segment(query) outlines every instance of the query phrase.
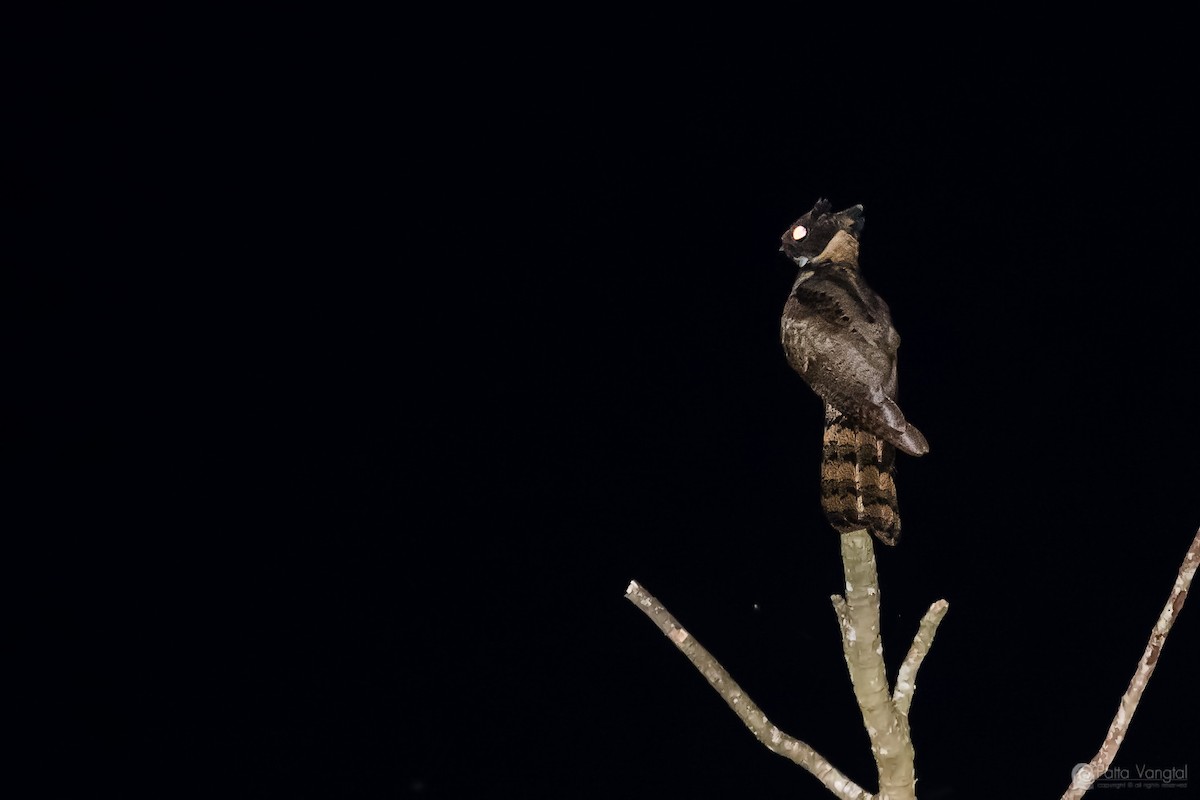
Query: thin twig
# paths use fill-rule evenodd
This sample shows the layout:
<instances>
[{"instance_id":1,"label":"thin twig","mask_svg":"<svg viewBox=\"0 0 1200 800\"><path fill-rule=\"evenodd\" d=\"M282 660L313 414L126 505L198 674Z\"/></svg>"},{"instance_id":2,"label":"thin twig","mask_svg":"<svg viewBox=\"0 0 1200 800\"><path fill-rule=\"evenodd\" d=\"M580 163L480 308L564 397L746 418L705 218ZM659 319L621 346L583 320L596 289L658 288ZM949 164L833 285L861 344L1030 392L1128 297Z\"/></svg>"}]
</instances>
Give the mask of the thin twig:
<instances>
[{"instance_id":1,"label":"thin twig","mask_svg":"<svg viewBox=\"0 0 1200 800\"><path fill-rule=\"evenodd\" d=\"M770 750L800 765L813 775L833 793L844 800L875 800L872 796L834 767L807 744L780 731L745 693L716 659L687 632L661 603L633 580L627 588L625 596L642 610L696 667L760 742Z\"/></svg>"},{"instance_id":2,"label":"thin twig","mask_svg":"<svg viewBox=\"0 0 1200 800\"><path fill-rule=\"evenodd\" d=\"M1156 666L1167 636L1182 608L1200 560L1200 529L1198 529L1182 563L1170 595L1152 631L1150 638L1100 749L1091 761L1076 767L1071 785L1063 795L1061 800L1077 800L1108 770L1123 740L1143 692Z\"/></svg>"},{"instance_id":3,"label":"thin twig","mask_svg":"<svg viewBox=\"0 0 1200 800\"><path fill-rule=\"evenodd\" d=\"M893 703L898 713L904 716L908 715L915 686L916 674L932 643L939 625L948 610L948 602L943 599L934 602L921 620L918 631L907 655L898 672L896 684L893 694Z\"/></svg>"}]
</instances>

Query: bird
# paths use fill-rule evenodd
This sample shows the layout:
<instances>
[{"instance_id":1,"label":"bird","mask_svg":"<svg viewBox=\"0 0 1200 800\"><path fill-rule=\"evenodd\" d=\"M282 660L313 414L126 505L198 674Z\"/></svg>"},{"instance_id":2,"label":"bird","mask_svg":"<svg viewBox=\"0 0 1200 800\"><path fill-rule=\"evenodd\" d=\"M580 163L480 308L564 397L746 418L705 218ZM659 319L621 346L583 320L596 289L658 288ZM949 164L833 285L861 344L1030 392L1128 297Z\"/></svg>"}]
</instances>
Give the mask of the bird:
<instances>
[{"instance_id":1,"label":"bird","mask_svg":"<svg viewBox=\"0 0 1200 800\"><path fill-rule=\"evenodd\" d=\"M897 403L897 351L901 340L892 323L889 306L863 279L859 265L859 240L864 224L862 204L832 213L828 199L821 199L783 233L780 250L800 268L784 306L781 322L781 338L787 361L824 403L825 413L820 485L822 509L831 526L841 534L864 528L886 545L896 545L901 528L895 481L895 450L919 457L930 450L926 438L906 417Z\"/></svg>"}]
</instances>

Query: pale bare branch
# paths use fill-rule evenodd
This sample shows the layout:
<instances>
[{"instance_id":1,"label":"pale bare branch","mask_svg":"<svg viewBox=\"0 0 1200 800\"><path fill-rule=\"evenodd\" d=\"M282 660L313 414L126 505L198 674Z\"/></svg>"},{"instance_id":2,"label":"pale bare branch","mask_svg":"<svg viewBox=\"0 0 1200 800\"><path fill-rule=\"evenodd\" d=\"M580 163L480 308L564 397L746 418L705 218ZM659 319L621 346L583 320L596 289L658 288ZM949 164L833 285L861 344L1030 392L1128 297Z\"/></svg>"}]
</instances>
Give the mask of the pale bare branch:
<instances>
[{"instance_id":1,"label":"pale bare branch","mask_svg":"<svg viewBox=\"0 0 1200 800\"><path fill-rule=\"evenodd\" d=\"M1200 560L1200 529L1198 529L1182 563L1170 595L1152 631L1150 638L1099 751L1090 762L1077 766L1071 784L1061 800L1077 800L1108 770L1123 740L1143 692L1156 666L1167 636L1182 608Z\"/></svg>"},{"instance_id":2,"label":"pale bare branch","mask_svg":"<svg viewBox=\"0 0 1200 800\"><path fill-rule=\"evenodd\" d=\"M916 674L932 643L939 625L948 610L948 603L943 599L933 603L922 619L917 633L907 655L898 672L896 684L893 694L893 703L898 713L907 717L915 688Z\"/></svg>"},{"instance_id":3,"label":"pale bare branch","mask_svg":"<svg viewBox=\"0 0 1200 800\"><path fill-rule=\"evenodd\" d=\"M841 546L846 588L844 609L836 600L834 604L842 623L843 648L854 690L865 724L879 772L881 800L914 800L915 793L914 753L905 716L899 714L893 704L886 675L880 631L880 599L872 539L865 529L841 534Z\"/></svg>"},{"instance_id":4,"label":"pale bare branch","mask_svg":"<svg viewBox=\"0 0 1200 800\"><path fill-rule=\"evenodd\" d=\"M798 764L812 774L834 794L844 800L874 800L873 796L850 780L807 744L780 731L747 695L715 658L685 629L678 622L662 604L634 580L626 589L626 598L639 607L695 666L761 743L770 750Z\"/></svg>"}]
</instances>

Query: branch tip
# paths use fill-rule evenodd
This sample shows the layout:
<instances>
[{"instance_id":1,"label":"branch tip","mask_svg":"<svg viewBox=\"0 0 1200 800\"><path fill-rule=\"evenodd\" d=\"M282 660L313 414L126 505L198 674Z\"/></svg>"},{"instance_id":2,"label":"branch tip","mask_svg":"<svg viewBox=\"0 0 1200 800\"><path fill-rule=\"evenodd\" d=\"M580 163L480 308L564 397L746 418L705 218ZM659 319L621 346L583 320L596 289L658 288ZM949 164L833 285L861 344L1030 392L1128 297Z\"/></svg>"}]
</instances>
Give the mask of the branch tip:
<instances>
[{"instance_id":1,"label":"branch tip","mask_svg":"<svg viewBox=\"0 0 1200 800\"><path fill-rule=\"evenodd\" d=\"M635 582L631 582L626 594L667 636L693 664L757 739L770 750L788 759L805 769L842 800L872 800L872 796L844 775L806 743L784 733L774 725L722 666L695 638L688 633L661 603Z\"/></svg>"}]
</instances>

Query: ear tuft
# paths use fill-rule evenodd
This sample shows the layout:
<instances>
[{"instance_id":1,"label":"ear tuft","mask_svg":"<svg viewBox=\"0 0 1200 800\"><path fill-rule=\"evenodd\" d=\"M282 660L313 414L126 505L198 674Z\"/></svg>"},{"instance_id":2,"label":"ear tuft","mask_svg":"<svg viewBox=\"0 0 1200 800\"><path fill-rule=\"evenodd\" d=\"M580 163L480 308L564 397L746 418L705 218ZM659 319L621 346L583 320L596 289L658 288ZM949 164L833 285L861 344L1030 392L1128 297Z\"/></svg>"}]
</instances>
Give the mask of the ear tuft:
<instances>
[{"instance_id":1,"label":"ear tuft","mask_svg":"<svg viewBox=\"0 0 1200 800\"><path fill-rule=\"evenodd\" d=\"M857 204L837 213L838 215L848 221L847 229L856 236L862 231L865 221L863 214L863 204Z\"/></svg>"}]
</instances>

